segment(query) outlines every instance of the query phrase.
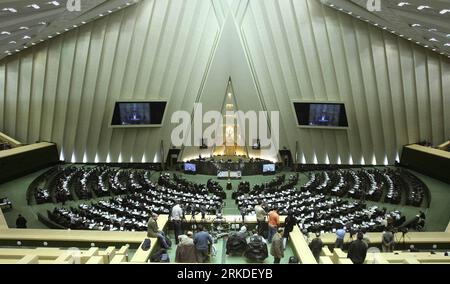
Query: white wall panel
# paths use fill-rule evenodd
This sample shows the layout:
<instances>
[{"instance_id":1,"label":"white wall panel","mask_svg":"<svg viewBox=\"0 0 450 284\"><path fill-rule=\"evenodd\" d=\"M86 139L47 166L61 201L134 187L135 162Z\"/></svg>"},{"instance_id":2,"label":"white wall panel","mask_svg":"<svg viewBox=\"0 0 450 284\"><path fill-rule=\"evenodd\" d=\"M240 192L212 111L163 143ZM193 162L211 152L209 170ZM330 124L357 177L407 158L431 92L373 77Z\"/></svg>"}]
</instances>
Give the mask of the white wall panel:
<instances>
[{"instance_id":1,"label":"white wall panel","mask_svg":"<svg viewBox=\"0 0 450 284\"><path fill-rule=\"evenodd\" d=\"M32 84L32 91L30 100L29 117L28 133L28 137L27 141L34 142L40 140L40 131L42 120L43 104L45 81L47 62L47 50L42 50L42 52L38 52L34 53L33 65Z\"/></svg>"},{"instance_id":2,"label":"white wall panel","mask_svg":"<svg viewBox=\"0 0 450 284\"><path fill-rule=\"evenodd\" d=\"M138 4L111 14L4 59L0 63L0 130L26 143L44 140L57 142L66 160L85 161L116 161L153 162L155 155L159 160L160 141L164 140L165 151L170 147L171 114L179 109L191 112L194 102L204 102L204 109L217 109L222 102L228 76L232 74L240 78L232 78L239 107L244 110L280 110L280 145L294 150L298 140L298 158L308 163L348 163L351 158L355 164L372 162L374 155L378 164L393 163L403 145L425 139L437 144L450 137L450 64L449 59L338 11L325 7L317 0L237 0L229 1L209 0L143 0ZM163 127L147 129L114 129L109 127L115 101L126 99L165 99L169 101ZM292 100L342 101L346 103L349 130L298 129L291 104ZM236 24L241 43L230 39L230 45L223 46L221 31L223 26ZM226 27L225 37L235 35Z\"/></svg>"}]
</instances>

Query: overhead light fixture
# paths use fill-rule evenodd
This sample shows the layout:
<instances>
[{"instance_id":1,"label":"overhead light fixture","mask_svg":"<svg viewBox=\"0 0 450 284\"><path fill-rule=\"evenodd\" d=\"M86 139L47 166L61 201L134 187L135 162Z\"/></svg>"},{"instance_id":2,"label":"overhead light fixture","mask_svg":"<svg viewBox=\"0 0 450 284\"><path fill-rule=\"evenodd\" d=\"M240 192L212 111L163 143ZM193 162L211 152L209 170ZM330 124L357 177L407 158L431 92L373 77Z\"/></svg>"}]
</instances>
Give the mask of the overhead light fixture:
<instances>
[{"instance_id":1,"label":"overhead light fixture","mask_svg":"<svg viewBox=\"0 0 450 284\"><path fill-rule=\"evenodd\" d=\"M445 43L444 46L449 47L450 47L450 43Z\"/></svg>"},{"instance_id":2,"label":"overhead light fixture","mask_svg":"<svg viewBox=\"0 0 450 284\"><path fill-rule=\"evenodd\" d=\"M32 8L38 10L36 9L40 9L40 6L36 4L33 4L25 6L28 8Z\"/></svg>"},{"instance_id":3,"label":"overhead light fixture","mask_svg":"<svg viewBox=\"0 0 450 284\"><path fill-rule=\"evenodd\" d=\"M27 35L23 36L23 39L30 39L31 37Z\"/></svg>"},{"instance_id":4,"label":"overhead light fixture","mask_svg":"<svg viewBox=\"0 0 450 284\"><path fill-rule=\"evenodd\" d=\"M18 11L14 8L3 8L2 11L7 11L13 13L17 13Z\"/></svg>"},{"instance_id":5,"label":"overhead light fixture","mask_svg":"<svg viewBox=\"0 0 450 284\"><path fill-rule=\"evenodd\" d=\"M447 13L450 12L450 9L444 9L440 11L439 10L439 14L443 14L442 15Z\"/></svg>"},{"instance_id":6,"label":"overhead light fixture","mask_svg":"<svg viewBox=\"0 0 450 284\"><path fill-rule=\"evenodd\" d=\"M2 31L0 34L3 35L10 35L11 33L7 31Z\"/></svg>"},{"instance_id":7,"label":"overhead light fixture","mask_svg":"<svg viewBox=\"0 0 450 284\"><path fill-rule=\"evenodd\" d=\"M8 43L10 44L16 44L17 42L13 40Z\"/></svg>"},{"instance_id":8,"label":"overhead light fixture","mask_svg":"<svg viewBox=\"0 0 450 284\"><path fill-rule=\"evenodd\" d=\"M437 42L439 41L435 38L430 38L429 41L432 42Z\"/></svg>"},{"instance_id":9,"label":"overhead light fixture","mask_svg":"<svg viewBox=\"0 0 450 284\"><path fill-rule=\"evenodd\" d=\"M411 27L420 27L421 25L416 23L414 24L410 24Z\"/></svg>"},{"instance_id":10,"label":"overhead light fixture","mask_svg":"<svg viewBox=\"0 0 450 284\"><path fill-rule=\"evenodd\" d=\"M57 1L51 1L49 2L46 3L52 5L56 6L60 6L60 3Z\"/></svg>"},{"instance_id":11,"label":"overhead light fixture","mask_svg":"<svg viewBox=\"0 0 450 284\"><path fill-rule=\"evenodd\" d=\"M397 6L402 7L408 5L410 5L410 3L406 2L401 2L397 4Z\"/></svg>"},{"instance_id":12,"label":"overhead light fixture","mask_svg":"<svg viewBox=\"0 0 450 284\"><path fill-rule=\"evenodd\" d=\"M37 24L43 25L47 25L48 23L44 21L42 21Z\"/></svg>"},{"instance_id":13,"label":"overhead light fixture","mask_svg":"<svg viewBox=\"0 0 450 284\"><path fill-rule=\"evenodd\" d=\"M28 30L29 28L25 26L22 26L18 29L23 30Z\"/></svg>"},{"instance_id":14,"label":"overhead light fixture","mask_svg":"<svg viewBox=\"0 0 450 284\"><path fill-rule=\"evenodd\" d=\"M425 5L421 5L417 7L418 10L429 9L432 7Z\"/></svg>"}]
</instances>

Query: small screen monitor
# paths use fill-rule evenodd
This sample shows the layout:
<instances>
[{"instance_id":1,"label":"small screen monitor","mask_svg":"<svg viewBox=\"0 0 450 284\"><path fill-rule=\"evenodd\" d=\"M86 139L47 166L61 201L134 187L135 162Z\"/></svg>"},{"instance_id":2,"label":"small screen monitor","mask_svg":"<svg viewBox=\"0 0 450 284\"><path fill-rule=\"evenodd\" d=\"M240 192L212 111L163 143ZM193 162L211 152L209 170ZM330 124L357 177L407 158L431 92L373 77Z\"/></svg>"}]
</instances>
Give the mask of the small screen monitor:
<instances>
[{"instance_id":1,"label":"small screen monitor","mask_svg":"<svg viewBox=\"0 0 450 284\"><path fill-rule=\"evenodd\" d=\"M348 127L348 123L347 118L345 104L341 103L319 103L313 102L309 103L299 102L294 102L294 107L298 125L306 127L320 127L343 128Z\"/></svg>"},{"instance_id":2,"label":"small screen monitor","mask_svg":"<svg viewBox=\"0 0 450 284\"><path fill-rule=\"evenodd\" d=\"M184 171L187 172L196 172L196 164L192 163L185 163L184 166Z\"/></svg>"},{"instance_id":3,"label":"small screen monitor","mask_svg":"<svg viewBox=\"0 0 450 284\"><path fill-rule=\"evenodd\" d=\"M161 126L167 102L163 101L154 101L150 102L116 102L111 123L112 126L119 127L131 127L154 126Z\"/></svg>"},{"instance_id":4,"label":"small screen monitor","mask_svg":"<svg viewBox=\"0 0 450 284\"><path fill-rule=\"evenodd\" d=\"M275 164L264 164L263 167L263 173L274 172L275 172Z\"/></svg>"}]
</instances>

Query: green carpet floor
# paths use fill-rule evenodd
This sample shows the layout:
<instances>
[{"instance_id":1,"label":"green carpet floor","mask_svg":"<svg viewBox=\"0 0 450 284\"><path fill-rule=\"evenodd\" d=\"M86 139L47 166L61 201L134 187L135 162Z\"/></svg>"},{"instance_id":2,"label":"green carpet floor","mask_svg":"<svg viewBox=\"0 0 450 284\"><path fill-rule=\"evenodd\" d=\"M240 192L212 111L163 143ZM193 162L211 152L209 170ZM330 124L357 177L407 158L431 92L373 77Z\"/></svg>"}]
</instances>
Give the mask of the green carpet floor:
<instances>
[{"instance_id":1,"label":"green carpet floor","mask_svg":"<svg viewBox=\"0 0 450 284\"><path fill-rule=\"evenodd\" d=\"M389 210L400 210L407 216L407 220L414 217L421 208L425 211L427 217L426 228L427 231L442 231L446 229L450 219L450 207L448 206L450 202L450 185L424 175L413 172L429 187L431 194L431 204L430 208L422 208L407 206L402 206L373 202L368 202L368 205L376 205L380 207L385 207ZM47 228L43 224L38 221L36 214L39 212L46 216L46 209L52 210L55 204L45 204L28 206L26 202L26 191L29 185L32 181L46 170L45 169L1 185L0 186L0 197L7 197L13 202L13 209L3 213L10 227L15 227L15 221L19 213L23 215L28 221L28 228ZM234 201L231 197L232 191L226 191L227 195L223 213L233 215L240 214ZM249 181L251 186L271 180L274 176L249 176L242 179ZM198 182L205 183L212 176L198 175L185 175L186 179ZM73 206L75 207L83 201L71 201L66 203L65 207ZM299 184L304 184L308 179L306 174L301 174ZM241 180L232 180L233 189L234 191ZM225 188L227 180L218 180L218 182ZM156 171L152 176L152 180L156 180L159 174ZM214 176L213 180L217 180ZM61 207L61 204L56 205Z\"/></svg>"}]
</instances>

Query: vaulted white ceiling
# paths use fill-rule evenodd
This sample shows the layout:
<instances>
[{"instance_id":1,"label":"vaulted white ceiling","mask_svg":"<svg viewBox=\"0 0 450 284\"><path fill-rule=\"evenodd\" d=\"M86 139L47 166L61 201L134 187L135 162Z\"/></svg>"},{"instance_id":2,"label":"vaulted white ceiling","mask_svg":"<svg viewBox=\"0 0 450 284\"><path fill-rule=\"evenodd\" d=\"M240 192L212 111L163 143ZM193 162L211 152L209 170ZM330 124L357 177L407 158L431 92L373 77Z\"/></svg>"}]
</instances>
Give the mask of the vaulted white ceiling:
<instances>
[{"instance_id":1,"label":"vaulted white ceiling","mask_svg":"<svg viewBox=\"0 0 450 284\"><path fill-rule=\"evenodd\" d=\"M280 111L280 146L292 150L298 161L303 163L392 164L398 159L403 145L425 140L440 144L450 136L450 59L408 40L376 26L354 15L330 8L319 0L142 0L137 4L88 23L38 45L0 60L0 131L23 142L52 141L58 143L62 160L80 162L157 162L165 159L162 153L171 146L171 114L182 109L192 113L194 103L202 102L204 110L220 110L228 78L232 76L234 92L239 110ZM116 100L140 100L162 99L168 101L163 127L144 129L116 129L109 127ZM291 101L337 101L345 103L350 127L346 130L307 129L297 127Z\"/></svg>"},{"instance_id":2,"label":"vaulted white ceiling","mask_svg":"<svg viewBox=\"0 0 450 284\"><path fill-rule=\"evenodd\" d=\"M139 0L32 0L0 0L0 59L56 36L94 20L136 3ZM77 2L80 4L78 8Z\"/></svg>"},{"instance_id":3,"label":"vaulted white ceiling","mask_svg":"<svg viewBox=\"0 0 450 284\"><path fill-rule=\"evenodd\" d=\"M325 4L340 11L351 15L408 40L446 56L450 57L450 0L365 0L320 0Z\"/></svg>"}]
</instances>

